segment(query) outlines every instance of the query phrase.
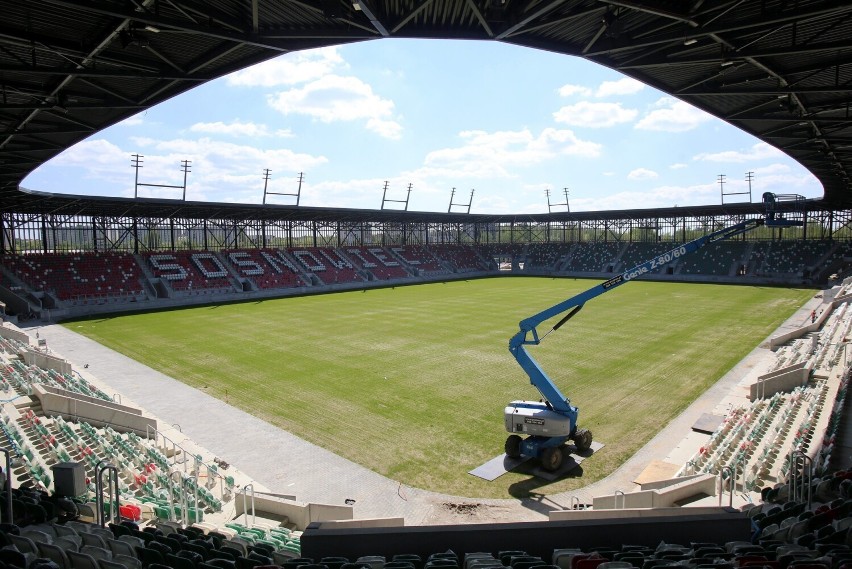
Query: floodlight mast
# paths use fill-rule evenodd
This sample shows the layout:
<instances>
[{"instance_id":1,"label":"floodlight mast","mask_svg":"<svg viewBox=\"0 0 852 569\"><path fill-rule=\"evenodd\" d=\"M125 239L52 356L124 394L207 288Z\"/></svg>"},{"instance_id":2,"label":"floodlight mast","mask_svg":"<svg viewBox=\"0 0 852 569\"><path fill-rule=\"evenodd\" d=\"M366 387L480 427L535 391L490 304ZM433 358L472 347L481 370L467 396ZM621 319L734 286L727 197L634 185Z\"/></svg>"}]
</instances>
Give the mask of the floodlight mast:
<instances>
[{"instance_id":1,"label":"floodlight mast","mask_svg":"<svg viewBox=\"0 0 852 569\"><path fill-rule=\"evenodd\" d=\"M507 438L505 446L506 455L512 458L528 457L541 459L542 465L547 470L557 470L562 462L562 445L571 439L578 451L587 450L592 444L592 432L576 427L579 409L571 403L527 351L527 346L540 344L547 335L561 327L581 310L586 302L654 270L665 267L682 257L696 251L708 244L732 238L764 225L771 227L791 227L804 225L802 221L783 218L777 211L778 196L768 193L763 195L765 210L763 218L749 219L711 233L676 247L524 320L519 323L519 331L509 340L509 350L529 379L543 397L543 401L513 401L504 410L505 429L512 434ZM546 321L567 312L546 334L540 336L537 327Z\"/></svg>"}]
</instances>

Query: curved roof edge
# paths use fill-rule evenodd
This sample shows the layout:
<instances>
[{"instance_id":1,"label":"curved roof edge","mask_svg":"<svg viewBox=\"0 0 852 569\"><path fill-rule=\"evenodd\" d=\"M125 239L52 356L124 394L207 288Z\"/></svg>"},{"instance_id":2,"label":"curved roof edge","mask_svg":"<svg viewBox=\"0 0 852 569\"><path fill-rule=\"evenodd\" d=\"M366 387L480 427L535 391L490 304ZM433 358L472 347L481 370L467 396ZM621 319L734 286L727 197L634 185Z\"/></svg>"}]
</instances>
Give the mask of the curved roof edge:
<instances>
[{"instance_id":1,"label":"curved roof edge","mask_svg":"<svg viewBox=\"0 0 852 569\"><path fill-rule=\"evenodd\" d=\"M741 203L661 208L527 214L474 214L439 212L318 207L285 205L189 201L155 198L98 197L54 193L23 189L8 195L0 205L0 213L12 213L63 216L98 216L118 218L146 217L150 218L223 219L269 221L304 221L358 223L372 222L393 223L533 223L605 220L758 215L765 211L762 203ZM803 208L809 211L847 209L823 200L805 200Z\"/></svg>"}]
</instances>

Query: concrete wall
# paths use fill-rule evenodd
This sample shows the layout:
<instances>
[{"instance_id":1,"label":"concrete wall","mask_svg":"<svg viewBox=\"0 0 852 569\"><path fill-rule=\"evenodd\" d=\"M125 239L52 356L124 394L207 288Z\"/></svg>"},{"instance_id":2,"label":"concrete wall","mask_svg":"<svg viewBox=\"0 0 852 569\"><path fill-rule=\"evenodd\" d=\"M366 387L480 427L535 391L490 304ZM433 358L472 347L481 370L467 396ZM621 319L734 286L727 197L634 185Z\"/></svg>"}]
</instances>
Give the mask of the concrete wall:
<instances>
[{"instance_id":1,"label":"concrete wall","mask_svg":"<svg viewBox=\"0 0 852 569\"><path fill-rule=\"evenodd\" d=\"M767 398L779 392L787 392L791 391L796 387L803 385L809 380L812 369L806 366L807 362L803 361L793 365L759 376L758 381L750 385L750 392L749 397L752 402L759 398Z\"/></svg>"},{"instance_id":2,"label":"concrete wall","mask_svg":"<svg viewBox=\"0 0 852 569\"><path fill-rule=\"evenodd\" d=\"M834 307L844 300L837 299L824 307L821 313L817 318L815 322L780 335L770 338L770 348L774 348L785 344L791 340L799 338L811 332L819 330L825 321L830 315Z\"/></svg>"},{"instance_id":3,"label":"concrete wall","mask_svg":"<svg viewBox=\"0 0 852 569\"><path fill-rule=\"evenodd\" d=\"M353 508L349 506L343 506L300 502L264 493L255 493L254 498L254 512L256 516L266 518L286 518L298 528L303 529L313 522L344 520L353 520ZM241 492L235 498L236 516L241 516L245 513L243 496ZM248 511L248 518L251 519L252 509L252 503L251 492L245 498L245 507Z\"/></svg>"},{"instance_id":4,"label":"concrete wall","mask_svg":"<svg viewBox=\"0 0 852 569\"><path fill-rule=\"evenodd\" d=\"M701 516L711 514L730 513L730 508L723 506L682 507L669 507L638 509L598 510L555 510L548 513L550 521L613 519L625 519L648 518L680 516L680 517Z\"/></svg>"},{"instance_id":5,"label":"concrete wall","mask_svg":"<svg viewBox=\"0 0 852 569\"><path fill-rule=\"evenodd\" d=\"M622 495L611 495L592 498L594 510L606 510L628 508L662 508L672 507L681 501L699 495L716 496L716 476L711 474L705 474L696 477L687 479L664 488L638 491Z\"/></svg>"},{"instance_id":6,"label":"concrete wall","mask_svg":"<svg viewBox=\"0 0 852 569\"><path fill-rule=\"evenodd\" d=\"M539 522L390 527L374 528L338 528L318 522L310 524L301 537L301 554L305 557L319 558L338 555L354 559L363 555L383 555L388 558L399 553L413 553L426 557L432 553L451 550L461 557L470 552L495 552L508 549L519 549L549 561L555 548L599 546L617 548L626 543L654 547L662 541L669 543L748 541L750 537L750 521L745 514L733 510L697 515L683 515L685 509L678 509L678 514L641 517L590 519Z\"/></svg>"},{"instance_id":7,"label":"concrete wall","mask_svg":"<svg viewBox=\"0 0 852 569\"><path fill-rule=\"evenodd\" d=\"M31 350L23 352L23 358L26 364L30 365L34 365L43 369L52 369L63 374L69 374L73 371L70 363L63 359Z\"/></svg>"},{"instance_id":8,"label":"concrete wall","mask_svg":"<svg viewBox=\"0 0 852 569\"><path fill-rule=\"evenodd\" d=\"M145 436L149 430L156 431L157 423L155 419L144 417L139 409L126 406L116 403L58 389L41 384L35 384L33 388L35 396L39 399L45 415L52 416L59 415L68 420L84 420L95 426L109 426L120 432L133 431L140 435Z\"/></svg>"},{"instance_id":9,"label":"concrete wall","mask_svg":"<svg viewBox=\"0 0 852 569\"><path fill-rule=\"evenodd\" d=\"M371 528L394 527L405 527L404 518L398 518L375 518L363 519L345 520L323 521L322 526L327 529L356 528Z\"/></svg>"},{"instance_id":10,"label":"concrete wall","mask_svg":"<svg viewBox=\"0 0 852 569\"><path fill-rule=\"evenodd\" d=\"M7 338L16 340L24 343L29 345L30 341L29 336L25 333L4 323L0 327L0 336Z\"/></svg>"}]
</instances>

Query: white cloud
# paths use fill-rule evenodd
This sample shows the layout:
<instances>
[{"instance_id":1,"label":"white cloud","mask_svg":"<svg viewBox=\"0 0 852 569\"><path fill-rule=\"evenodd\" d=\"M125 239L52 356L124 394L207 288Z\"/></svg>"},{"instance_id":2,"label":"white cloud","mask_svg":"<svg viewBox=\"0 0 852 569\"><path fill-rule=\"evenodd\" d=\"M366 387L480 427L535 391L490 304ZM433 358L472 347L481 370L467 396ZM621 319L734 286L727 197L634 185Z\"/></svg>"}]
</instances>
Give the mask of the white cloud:
<instances>
[{"instance_id":1,"label":"white cloud","mask_svg":"<svg viewBox=\"0 0 852 569\"><path fill-rule=\"evenodd\" d=\"M716 162L739 163L770 159L778 159L784 156L782 152L774 147L766 143L761 142L754 145L748 151L726 151L715 153L702 153L695 156L692 160L701 161Z\"/></svg>"},{"instance_id":2,"label":"white cloud","mask_svg":"<svg viewBox=\"0 0 852 569\"><path fill-rule=\"evenodd\" d=\"M628 179L634 181L654 179L660 177L655 171L644 168L638 168L631 171L627 176Z\"/></svg>"},{"instance_id":3,"label":"white cloud","mask_svg":"<svg viewBox=\"0 0 852 569\"><path fill-rule=\"evenodd\" d=\"M645 85L634 79L626 77L616 81L603 81L594 94L597 97L605 97L617 95L625 95L634 94L644 89Z\"/></svg>"},{"instance_id":4,"label":"white cloud","mask_svg":"<svg viewBox=\"0 0 852 569\"><path fill-rule=\"evenodd\" d=\"M268 104L274 109L286 115L293 114L306 115L327 123L338 121L350 121L367 119L366 127L379 135L391 138L400 138L402 127L392 119L394 103L375 94L370 85L355 77L344 77L336 75L327 75L302 87L276 93L267 97Z\"/></svg>"},{"instance_id":5,"label":"white cloud","mask_svg":"<svg viewBox=\"0 0 852 569\"><path fill-rule=\"evenodd\" d=\"M228 124L220 121L207 123L196 123L190 126L190 131L195 132L215 134L220 134L234 136L265 137L274 135L278 137L291 137L292 133L287 129L280 129L272 133L266 125L249 122L242 122L237 119Z\"/></svg>"},{"instance_id":6,"label":"white cloud","mask_svg":"<svg viewBox=\"0 0 852 569\"><path fill-rule=\"evenodd\" d=\"M651 111L635 124L635 128L645 130L671 132L684 132L697 128L701 123L713 120L712 116L681 101L668 97L663 97L654 104L655 109Z\"/></svg>"},{"instance_id":7,"label":"white cloud","mask_svg":"<svg viewBox=\"0 0 852 569\"><path fill-rule=\"evenodd\" d=\"M325 47L291 53L277 57L233 73L226 77L227 84L235 86L252 86L269 87L284 85L293 85L315 80L331 73L348 67L339 52L337 47Z\"/></svg>"},{"instance_id":8,"label":"white cloud","mask_svg":"<svg viewBox=\"0 0 852 569\"><path fill-rule=\"evenodd\" d=\"M594 128L605 128L631 121L637 116L638 111L634 109L624 109L620 103L595 103L582 101L575 104L566 106L554 113L554 119L558 122L574 126Z\"/></svg>"},{"instance_id":9,"label":"white cloud","mask_svg":"<svg viewBox=\"0 0 852 569\"><path fill-rule=\"evenodd\" d=\"M584 86L570 84L566 84L559 88L558 93L561 96L566 97L574 95L580 95L587 96L591 95L591 90Z\"/></svg>"},{"instance_id":10,"label":"white cloud","mask_svg":"<svg viewBox=\"0 0 852 569\"><path fill-rule=\"evenodd\" d=\"M116 124L118 126L136 126L140 125L144 123L144 119L145 111L132 116L125 119Z\"/></svg>"},{"instance_id":11,"label":"white cloud","mask_svg":"<svg viewBox=\"0 0 852 569\"><path fill-rule=\"evenodd\" d=\"M125 184L124 195L132 197L134 174L130 166L130 156L136 149L144 156L139 181L145 183L180 185L184 182L181 160L189 160L191 164L188 177L187 200L212 199L216 201L250 201L259 202L262 195L262 172L264 168L273 168L273 178L269 185L294 184L296 172L304 172L327 162L326 157L294 152L288 149L262 149L252 145L240 145L208 138L159 140L139 137L131 139L135 150L125 150L103 139L87 140L74 146L57 157L56 164L84 169L85 177ZM139 195L145 197L180 198L183 191L179 189L140 187Z\"/></svg>"},{"instance_id":12,"label":"white cloud","mask_svg":"<svg viewBox=\"0 0 852 569\"><path fill-rule=\"evenodd\" d=\"M674 170L687 168L688 166L687 164L683 163L674 163L669 166L669 168Z\"/></svg>"},{"instance_id":13,"label":"white cloud","mask_svg":"<svg viewBox=\"0 0 852 569\"><path fill-rule=\"evenodd\" d=\"M598 198L584 198L572 199L572 211L599 211L623 209L641 209L693 205L700 205L710 203L718 203L718 187L711 183L702 185L690 186L663 186L642 192L621 192Z\"/></svg>"},{"instance_id":14,"label":"white cloud","mask_svg":"<svg viewBox=\"0 0 852 569\"><path fill-rule=\"evenodd\" d=\"M459 134L465 143L461 147L440 149L430 152L424 160L425 166L432 170L432 175L437 174L436 170L448 175L489 178L510 176L508 168L513 167L534 165L559 156L576 156L592 158L599 156L601 152L601 144L580 140L572 131L547 128L536 136L528 130L487 132L483 131L466 131Z\"/></svg>"},{"instance_id":15,"label":"white cloud","mask_svg":"<svg viewBox=\"0 0 852 569\"><path fill-rule=\"evenodd\" d=\"M400 139L402 134L402 127L398 122L391 120L384 120L376 117L372 117L367 120L366 128L371 131L385 138L396 140Z\"/></svg>"}]
</instances>

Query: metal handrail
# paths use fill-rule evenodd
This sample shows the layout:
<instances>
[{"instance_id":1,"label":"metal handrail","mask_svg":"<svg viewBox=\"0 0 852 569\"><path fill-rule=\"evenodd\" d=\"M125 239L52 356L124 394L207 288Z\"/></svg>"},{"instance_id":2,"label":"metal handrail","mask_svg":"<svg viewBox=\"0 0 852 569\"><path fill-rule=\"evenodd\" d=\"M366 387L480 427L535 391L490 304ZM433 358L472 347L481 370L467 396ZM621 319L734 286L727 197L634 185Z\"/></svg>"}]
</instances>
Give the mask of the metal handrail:
<instances>
[{"instance_id":1,"label":"metal handrail","mask_svg":"<svg viewBox=\"0 0 852 569\"><path fill-rule=\"evenodd\" d=\"M618 502L618 496L620 495L622 499L622 504L621 509L626 509L626 496L624 492L620 490L616 490L614 493L614 500L613 509L619 509L617 506Z\"/></svg>"},{"instance_id":2,"label":"metal handrail","mask_svg":"<svg viewBox=\"0 0 852 569\"><path fill-rule=\"evenodd\" d=\"M190 459L186 457L190 457L198 464L197 457L182 445L169 438L158 429L149 425L146 425L146 439L150 440L153 438L155 446L158 445L158 437L162 437L164 443L163 448L167 448L167 442L172 444L173 456L176 456L175 449L179 448L183 452L184 458L182 462L184 473L187 469L187 464ZM207 470L208 477L211 473L218 478L220 483L220 495L224 498L224 488L226 481L224 476L217 471L210 469L208 463L200 462L208 467ZM172 461L172 466L176 465L177 461ZM175 424L176 427L180 430L180 425ZM151 436L152 430L154 437Z\"/></svg>"},{"instance_id":3,"label":"metal handrail","mask_svg":"<svg viewBox=\"0 0 852 569\"><path fill-rule=\"evenodd\" d=\"M242 495L243 493L244 526L248 527L254 527L256 519L255 512L255 503L253 483L244 485ZM251 489L251 500L252 522L251 526L248 523L248 511L246 505L246 497L248 489Z\"/></svg>"},{"instance_id":4,"label":"metal handrail","mask_svg":"<svg viewBox=\"0 0 852 569\"><path fill-rule=\"evenodd\" d=\"M105 528L106 522L106 516L104 512L103 485L103 473L109 472L109 479L107 484L110 500L110 521L114 523L120 520L119 500L120 498L119 477L117 467L103 460L98 462L95 468L96 500L96 518L98 525ZM114 490L114 497L110 491Z\"/></svg>"},{"instance_id":5,"label":"metal handrail","mask_svg":"<svg viewBox=\"0 0 852 569\"><path fill-rule=\"evenodd\" d=\"M13 507L12 486L11 455L9 450L4 448L0 448L0 452L2 452L5 457L5 464L6 466L5 475L6 473L4 486L6 493L5 507L6 523L13 524Z\"/></svg>"},{"instance_id":6,"label":"metal handrail","mask_svg":"<svg viewBox=\"0 0 852 569\"><path fill-rule=\"evenodd\" d=\"M184 526L188 526L188 499L184 490L180 495L181 520ZM183 486L184 474L179 471L176 470L169 472L168 477L169 481L174 483L174 475L178 474L178 484L182 491L183 490ZM170 504L169 521L174 521L171 519L175 504L174 493L174 486L170 483L169 488Z\"/></svg>"},{"instance_id":7,"label":"metal handrail","mask_svg":"<svg viewBox=\"0 0 852 569\"><path fill-rule=\"evenodd\" d=\"M788 466L790 474L790 489L791 499L805 501L805 489L807 489L807 507L810 508L812 503L811 486L813 466L813 462L811 458L800 449L795 449L788 457ZM801 476L798 468L801 463Z\"/></svg>"},{"instance_id":8,"label":"metal handrail","mask_svg":"<svg viewBox=\"0 0 852 569\"><path fill-rule=\"evenodd\" d=\"M719 506L722 506L722 501L725 491L723 474L728 471L729 475L729 480L731 480L731 488L729 498L729 507L732 507L734 491L736 483L735 479L736 473L733 466L727 465L720 469L719 474Z\"/></svg>"}]
</instances>

